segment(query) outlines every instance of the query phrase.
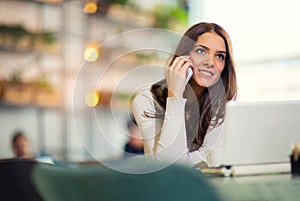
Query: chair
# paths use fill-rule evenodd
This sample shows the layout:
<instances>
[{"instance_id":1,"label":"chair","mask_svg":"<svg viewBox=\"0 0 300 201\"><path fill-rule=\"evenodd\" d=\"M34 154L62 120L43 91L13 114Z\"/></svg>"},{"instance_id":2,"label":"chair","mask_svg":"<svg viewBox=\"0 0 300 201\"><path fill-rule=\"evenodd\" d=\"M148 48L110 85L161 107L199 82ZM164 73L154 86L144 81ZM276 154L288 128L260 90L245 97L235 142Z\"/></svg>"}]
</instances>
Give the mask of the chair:
<instances>
[{"instance_id":1,"label":"chair","mask_svg":"<svg viewBox=\"0 0 300 201\"><path fill-rule=\"evenodd\" d=\"M33 168L36 164L36 161L23 159L1 159L0 162L0 200L3 201L43 201L43 200L39 193L35 189L31 179L31 173Z\"/></svg>"},{"instance_id":2,"label":"chair","mask_svg":"<svg viewBox=\"0 0 300 201\"><path fill-rule=\"evenodd\" d=\"M82 166L73 168L67 167L62 167L46 164L38 164L33 171L33 182L40 193L46 201L100 201L153 201L157 200L162 201L196 201L206 200L213 201L219 201L218 195L200 172L192 168L176 165L167 166L158 171L141 174L131 174L111 169L105 166ZM119 165L125 170L157 168L157 163L148 163L133 161L118 161Z\"/></svg>"}]
</instances>

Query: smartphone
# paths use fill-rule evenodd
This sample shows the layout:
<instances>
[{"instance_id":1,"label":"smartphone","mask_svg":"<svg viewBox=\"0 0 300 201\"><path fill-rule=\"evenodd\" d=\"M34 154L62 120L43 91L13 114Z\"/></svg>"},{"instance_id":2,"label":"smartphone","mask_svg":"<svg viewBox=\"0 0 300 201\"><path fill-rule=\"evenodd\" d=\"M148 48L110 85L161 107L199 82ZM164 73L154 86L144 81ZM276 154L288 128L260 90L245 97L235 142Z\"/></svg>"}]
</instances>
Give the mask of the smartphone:
<instances>
[{"instance_id":1,"label":"smartphone","mask_svg":"<svg viewBox=\"0 0 300 201\"><path fill-rule=\"evenodd\" d=\"M186 83L189 81L193 74L193 71L191 67L189 67L187 71L186 79Z\"/></svg>"}]
</instances>

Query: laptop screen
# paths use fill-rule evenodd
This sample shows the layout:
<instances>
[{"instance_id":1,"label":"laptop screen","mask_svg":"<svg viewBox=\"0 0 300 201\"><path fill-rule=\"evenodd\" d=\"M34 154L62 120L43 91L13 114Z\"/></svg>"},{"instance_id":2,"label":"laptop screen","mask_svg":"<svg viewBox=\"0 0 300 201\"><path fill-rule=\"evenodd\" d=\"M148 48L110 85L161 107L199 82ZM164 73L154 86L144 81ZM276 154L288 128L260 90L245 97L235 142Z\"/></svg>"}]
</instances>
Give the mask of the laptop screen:
<instances>
[{"instance_id":1,"label":"laptop screen","mask_svg":"<svg viewBox=\"0 0 300 201\"><path fill-rule=\"evenodd\" d=\"M268 163L287 162L289 161L289 156L291 153L292 147L292 143L300 142L300 101L275 101L273 102L251 102L247 103L237 102L230 102L226 105L226 109L224 131L224 141L225 145L223 165L250 164Z\"/></svg>"}]
</instances>

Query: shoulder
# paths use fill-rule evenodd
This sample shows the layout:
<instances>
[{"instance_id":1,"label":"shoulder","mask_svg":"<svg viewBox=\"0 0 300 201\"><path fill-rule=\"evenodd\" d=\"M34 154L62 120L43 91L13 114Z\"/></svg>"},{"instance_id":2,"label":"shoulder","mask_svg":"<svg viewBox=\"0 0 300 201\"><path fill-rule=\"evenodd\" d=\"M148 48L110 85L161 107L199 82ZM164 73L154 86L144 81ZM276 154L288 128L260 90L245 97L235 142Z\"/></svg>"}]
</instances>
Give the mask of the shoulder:
<instances>
[{"instance_id":1,"label":"shoulder","mask_svg":"<svg viewBox=\"0 0 300 201\"><path fill-rule=\"evenodd\" d=\"M137 91L139 92L136 92L135 97L135 99L141 97L145 97L154 99L152 97L151 86L147 86L141 89Z\"/></svg>"},{"instance_id":2,"label":"shoulder","mask_svg":"<svg viewBox=\"0 0 300 201\"><path fill-rule=\"evenodd\" d=\"M143 105L150 106L148 105L153 105L153 103L154 99L150 89L150 87L146 87L137 92L133 99L132 103L133 107L135 107Z\"/></svg>"},{"instance_id":3,"label":"shoulder","mask_svg":"<svg viewBox=\"0 0 300 201\"><path fill-rule=\"evenodd\" d=\"M136 118L145 116L144 115L145 110L146 111L151 113L155 113L155 105L153 96L151 90L151 86L147 86L149 87L144 87L144 88L139 90L134 96L131 103L131 108Z\"/></svg>"}]
</instances>

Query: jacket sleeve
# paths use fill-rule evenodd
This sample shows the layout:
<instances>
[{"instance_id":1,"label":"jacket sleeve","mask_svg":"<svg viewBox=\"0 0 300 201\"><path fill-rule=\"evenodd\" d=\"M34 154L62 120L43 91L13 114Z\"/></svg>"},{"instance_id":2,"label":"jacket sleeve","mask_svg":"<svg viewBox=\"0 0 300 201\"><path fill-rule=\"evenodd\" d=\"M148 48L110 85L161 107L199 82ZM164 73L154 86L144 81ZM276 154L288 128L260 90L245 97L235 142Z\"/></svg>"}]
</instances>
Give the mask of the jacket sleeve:
<instances>
[{"instance_id":1,"label":"jacket sleeve","mask_svg":"<svg viewBox=\"0 0 300 201\"><path fill-rule=\"evenodd\" d=\"M223 132L223 124L222 124L217 127L214 128L207 133L204 139L203 143L199 149L195 151L189 153L189 157L190 161L191 164L195 165L203 161L210 167L211 166L217 166L221 165L221 163L223 156L224 149Z\"/></svg>"},{"instance_id":2,"label":"jacket sleeve","mask_svg":"<svg viewBox=\"0 0 300 201\"><path fill-rule=\"evenodd\" d=\"M145 154L154 158L160 161L169 162L176 162L180 161L182 162L187 160L189 156L187 147L186 136L185 121L184 114L185 116L184 110L186 99L167 98L167 102L165 114L164 119L155 118L147 117L144 114L145 111L152 114L156 114L154 101L150 91L138 94L133 101L133 106L132 110L138 124L142 131L144 142Z\"/></svg>"}]
</instances>

